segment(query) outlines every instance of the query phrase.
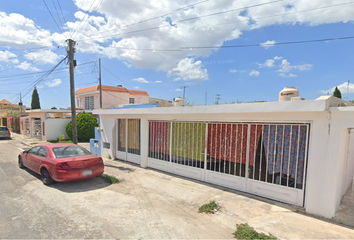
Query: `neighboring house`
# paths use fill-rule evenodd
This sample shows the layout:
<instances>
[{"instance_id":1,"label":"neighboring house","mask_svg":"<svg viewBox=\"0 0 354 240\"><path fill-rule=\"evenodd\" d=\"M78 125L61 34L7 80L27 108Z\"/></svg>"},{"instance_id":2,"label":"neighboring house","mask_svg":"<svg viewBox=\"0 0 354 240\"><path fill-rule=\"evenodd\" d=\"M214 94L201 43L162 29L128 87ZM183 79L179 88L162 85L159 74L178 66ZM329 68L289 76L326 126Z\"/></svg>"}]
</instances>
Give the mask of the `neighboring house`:
<instances>
[{"instance_id":1,"label":"neighboring house","mask_svg":"<svg viewBox=\"0 0 354 240\"><path fill-rule=\"evenodd\" d=\"M151 98L150 96L149 101L149 103L158 103L160 107L172 107L172 101L161 99L155 98Z\"/></svg>"},{"instance_id":2,"label":"neighboring house","mask_svg":"<svg viewBox=\"0 0 354 240\"><path fill-rule=\"evenodd\" d=\"M0 126L6 126L10 128L11 127L16 132L20 131L19 130L19 118L21 115L26 115L25 110L26 112L26 106L21 106L16 104L12 104L12 103L4 99L0 102ZM21 110L22 107L22 112Z\"/></svg>"},{"instance_id":3,"label":"neighboring house","mask_svg":"<svg viewBox=\"0 0 354 240\"><path fill-rule=\"evenodd\" d=\"M27 111L30 115L26 117L21 117L20 122L21 130L21 134L27 137L34 138L44 141L48 141L57 140L58 136L63 134L67 140L69 138L66 132L66 126L71 120L71 109L36 109ZM77 115L78 114L84 111L82 110L76 110ZM92 112L87 110L84 112Z\"/></svg>"},{"instance_id":4,"label":"neighboring house","mask_svg":"<svg viewBox=\"0 0 354 240\"><path fill-rule=\"evenodd\" d=\"M149 96L146 91L132 90L127 89L121 86L110 86L102 85L102 108L107 108L120 107L127 104L140 104L149 103ZM100 90L99 85L78 89L75 94L77 101L77 107L88 110L99 109L100 107Z\"/></svg>"},{"instance_id":5,"label":"neighboring house","mask_svg":"<svg viewBox=\"0 0 354 240\"><path fill-rule=\"evenodd\" d=\"M346 191L353 182L354 166L354 106L342 100L329 96L325 96L314 100L217 105L162 108L108 109L99 109L92 112L100 115L100 129L102 140L102 155L135 163L143 167L148 167L257 195L302 207L309 213L329 218L333 217Z\"/></svg>"}]
</instances>

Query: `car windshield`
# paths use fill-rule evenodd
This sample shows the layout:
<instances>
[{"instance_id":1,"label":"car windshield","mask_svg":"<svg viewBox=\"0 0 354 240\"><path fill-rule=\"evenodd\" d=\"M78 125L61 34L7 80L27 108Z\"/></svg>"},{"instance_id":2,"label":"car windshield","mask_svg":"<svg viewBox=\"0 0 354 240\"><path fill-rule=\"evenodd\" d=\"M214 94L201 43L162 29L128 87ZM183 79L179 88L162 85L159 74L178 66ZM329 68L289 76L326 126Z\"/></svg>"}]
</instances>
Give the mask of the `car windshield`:
<instances>
[{"instance_id":1,"label":"car windshield","mask_svg":"<svg viewBox=\"0 0 354 240\"><path fill-rule=\"evenodd\" d=\"M53 148L53 152L56 158L60 158L73 157L78 156L91 155L91 153L89 151L82 147L78 146L69 146L67 147L61 147Z\"/></svg>"},{"instance_id":2,"label":"car windshield","mask_svg":"<svg viewBox=\"0 0 354 240\"><path fill-rule=\"evenodd\" d=\"M8 130L7 127L0 126L0 131L7 131Z\"/></svg>"}]
</instances>

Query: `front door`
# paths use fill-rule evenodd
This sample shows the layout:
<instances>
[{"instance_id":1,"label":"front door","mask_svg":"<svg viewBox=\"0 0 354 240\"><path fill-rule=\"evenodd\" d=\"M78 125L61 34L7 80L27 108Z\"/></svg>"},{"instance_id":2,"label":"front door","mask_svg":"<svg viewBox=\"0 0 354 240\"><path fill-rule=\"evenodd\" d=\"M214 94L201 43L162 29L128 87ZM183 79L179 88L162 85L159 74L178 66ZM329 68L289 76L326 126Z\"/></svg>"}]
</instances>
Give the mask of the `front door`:
<instances>
[{"instance_id":1,"label":"front door","mask_svg":"<svg viewBox=\"0 0 354 240\"><path fill-rule=\"evenodd\" d=\"M120 159L135 163L140 164L140 149L141 145L140 134L140 119L118 119L116 125L117 123L117 153L116 155L118 159Z\"/></svg>"}]
</instances>

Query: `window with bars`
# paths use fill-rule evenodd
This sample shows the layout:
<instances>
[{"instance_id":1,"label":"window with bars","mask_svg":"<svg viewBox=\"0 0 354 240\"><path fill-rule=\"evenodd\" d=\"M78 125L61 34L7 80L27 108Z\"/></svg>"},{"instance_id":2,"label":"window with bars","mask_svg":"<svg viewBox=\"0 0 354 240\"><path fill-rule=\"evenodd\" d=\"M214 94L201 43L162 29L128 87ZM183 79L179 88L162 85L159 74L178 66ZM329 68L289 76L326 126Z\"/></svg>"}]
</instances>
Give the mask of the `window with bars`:
<instances>
[{"instance_id":1,"label":"window with bars","mask_svg":"<svg viewBox=\"0 0 354 240\"><path fill-rule=\"evenodd\" d=\"M129 104L134 104L135 103L135 99L133 98L129 98Z\"/></svg>"},{"instance_id":2,"label":"window with bars","mask_svg":"<svg viewBox=\"0 0 354 240\"><path fill-rule=\"evenodd\" d=\"M94 96L88 96L90 97L85 97L85 109L90 110L94 109Z\"/></svg>"}]
</instances>

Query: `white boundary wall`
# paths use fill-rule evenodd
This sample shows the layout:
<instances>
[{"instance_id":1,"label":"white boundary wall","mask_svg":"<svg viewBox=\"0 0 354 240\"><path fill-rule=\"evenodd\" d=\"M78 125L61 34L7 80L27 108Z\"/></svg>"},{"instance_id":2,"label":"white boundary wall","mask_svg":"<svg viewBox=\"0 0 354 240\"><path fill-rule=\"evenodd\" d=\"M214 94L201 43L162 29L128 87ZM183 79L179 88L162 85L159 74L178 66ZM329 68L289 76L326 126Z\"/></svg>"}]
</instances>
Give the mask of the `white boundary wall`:
<instances>
[{"instance_id":1,"label":"white boundary wall","mask_svg":"<svg viewBox=\"0 0 354 240\"><path fill-rule=\"evenodd\" d=\"M107 109L95 110L93 114L101 114L102 141L111 143L110 149L102 149L103 156L111 155L115 157L116 148L116 128L115 124L117 118L141 118L141 167L147 167L148 159L148 120L206 121L233 122L237 121L244 122L273 122L292 123L305 122L311 124L308 158L308 166L306 179L304 208L307 212L328 218L333 217L345 191L345 176L348 175L346 168L347 164L349 135L348 129L354 128L354 107L340 107L344 102L329 96L316 100L289 102L275 102L204 106L140 109Z\"/></svg>"}]
</instances>

